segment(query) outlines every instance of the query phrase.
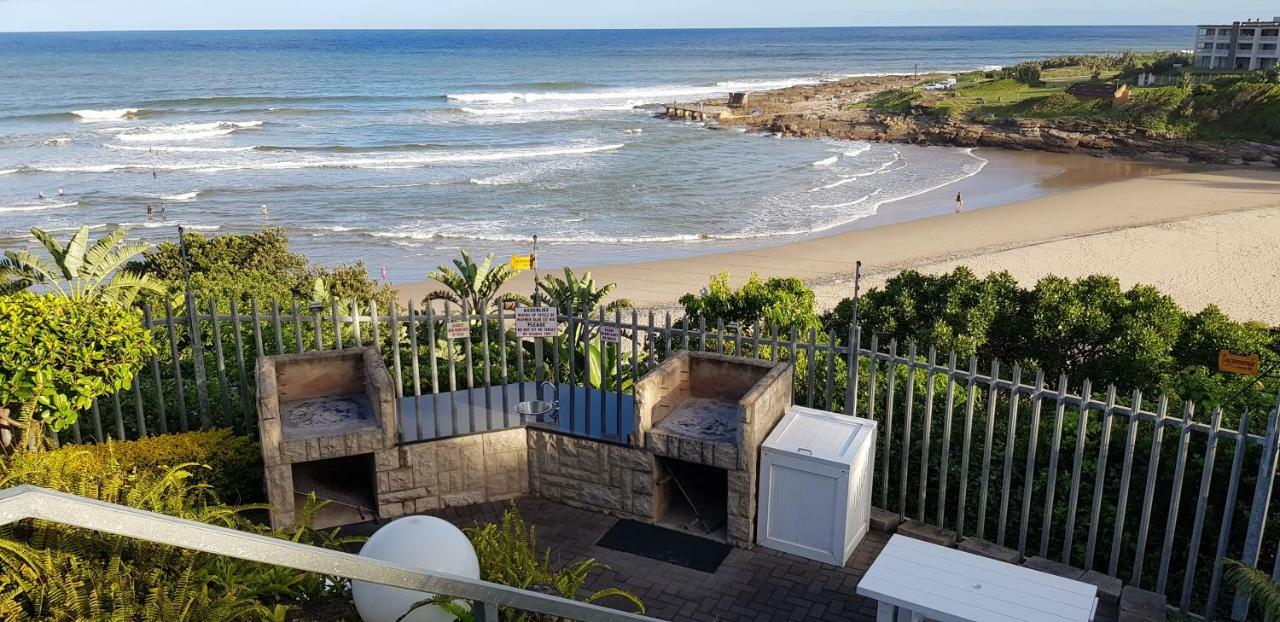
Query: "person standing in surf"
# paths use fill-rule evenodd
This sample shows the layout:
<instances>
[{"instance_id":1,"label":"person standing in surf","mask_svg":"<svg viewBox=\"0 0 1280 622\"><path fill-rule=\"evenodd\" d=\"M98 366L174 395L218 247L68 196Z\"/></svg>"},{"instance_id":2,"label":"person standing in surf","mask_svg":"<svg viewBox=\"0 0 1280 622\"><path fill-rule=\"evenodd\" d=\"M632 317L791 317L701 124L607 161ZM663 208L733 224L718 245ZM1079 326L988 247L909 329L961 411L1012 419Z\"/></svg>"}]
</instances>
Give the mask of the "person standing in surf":
<instances>
[{"instance_id":1,"label":"person standing in surf","mask_svg":"<svg viewBox=\"0 0 1280 622\"><path fill-rule=\"evenodd\" d=\"M963 209L963 199L962 194L958 192L955 199L955 213L957 214L962 213Z\"/></svg>"}]
</instances>

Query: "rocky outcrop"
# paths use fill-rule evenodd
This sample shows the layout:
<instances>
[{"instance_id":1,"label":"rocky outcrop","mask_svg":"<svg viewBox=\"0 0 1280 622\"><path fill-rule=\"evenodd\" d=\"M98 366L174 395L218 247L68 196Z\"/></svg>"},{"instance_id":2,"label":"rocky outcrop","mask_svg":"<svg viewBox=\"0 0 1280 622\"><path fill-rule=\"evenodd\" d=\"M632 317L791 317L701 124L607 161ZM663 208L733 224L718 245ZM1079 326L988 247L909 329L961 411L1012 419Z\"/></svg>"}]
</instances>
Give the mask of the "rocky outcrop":
<instances>
[{"instance_id":1,"label":"rocky outcrop","mask_svg":"<svg viewBox=\"0 0 1280 622\"><path fill-rule=\"evenodd\" d=\"M1117 156L1140 159L1169 160L1239 166L1280 166L1280 145L1245 142L1191 140L1143 128L1116 123L1068 119L1002 119L987 121L937 117L929 115L895 115L864 111L850 111L833 118L814 115L779 115L764 119L755 119L743 124L785 136L804 137L824 137L931 145L979 147Z\"/></svg>"}]
</instances>

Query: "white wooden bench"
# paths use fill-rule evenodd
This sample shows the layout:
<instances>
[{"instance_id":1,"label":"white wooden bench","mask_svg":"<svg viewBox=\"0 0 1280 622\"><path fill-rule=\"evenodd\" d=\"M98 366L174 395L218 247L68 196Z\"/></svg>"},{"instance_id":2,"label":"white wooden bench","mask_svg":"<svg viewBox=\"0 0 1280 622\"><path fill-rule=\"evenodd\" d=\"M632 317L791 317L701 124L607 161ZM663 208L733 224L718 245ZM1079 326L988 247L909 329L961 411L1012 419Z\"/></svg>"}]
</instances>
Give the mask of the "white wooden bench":
<instances>
[{"instance_id":1,"label":"white wooden bench","mask_svg":"<svg viewBox=\"0 0 1280 622\"><path fill-rule=\"evenodd\" d=\"M928 620L943 622L1090 622L1094 616L1097 602L1095 586L894 534L858 584L857 593L879 601L877 622L920 622Z\"/></svg>"}]
</instances>

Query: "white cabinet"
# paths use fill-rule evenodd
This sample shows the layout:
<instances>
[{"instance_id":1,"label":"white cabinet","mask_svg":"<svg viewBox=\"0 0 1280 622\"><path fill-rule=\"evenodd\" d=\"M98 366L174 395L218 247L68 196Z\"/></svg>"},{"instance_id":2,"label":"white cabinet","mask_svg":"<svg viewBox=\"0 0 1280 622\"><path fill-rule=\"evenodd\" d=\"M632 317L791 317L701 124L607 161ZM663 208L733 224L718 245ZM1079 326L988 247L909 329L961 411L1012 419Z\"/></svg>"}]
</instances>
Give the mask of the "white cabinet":
<instances>
[{"instance_id":1,"label":"white cabinet","mask_svg":"<svg viewBox=\"0 0 1280 622\"><path fill-rule=\"evenodd\" d=\"M876 423L870 420L793 405L763 443L759 474L758 512L756 542L763 546L841 567L869 529L874 460Z\"/></svg>"}]
</instances>

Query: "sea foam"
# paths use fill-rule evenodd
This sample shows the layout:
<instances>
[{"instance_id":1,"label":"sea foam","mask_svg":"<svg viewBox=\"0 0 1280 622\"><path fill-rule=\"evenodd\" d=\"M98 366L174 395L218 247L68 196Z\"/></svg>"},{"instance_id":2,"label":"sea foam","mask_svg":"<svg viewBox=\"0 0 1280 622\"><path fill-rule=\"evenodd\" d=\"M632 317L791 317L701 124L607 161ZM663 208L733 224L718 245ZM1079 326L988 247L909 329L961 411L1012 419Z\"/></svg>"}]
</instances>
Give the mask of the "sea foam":
<instances>
[{"instance_id":1,"label":"sea foam","mask_svg":"<svg viewBox=\"0 0 1280 622\"><path fill-rule=\"evenodd\" d=\"M83 122L105 122L122 120L132 118L142 111L137 108L124 108L122 109L116 109L98 110L88 109L72 111L72 114L79 118Z\"/></svg>"}]
</instances>

